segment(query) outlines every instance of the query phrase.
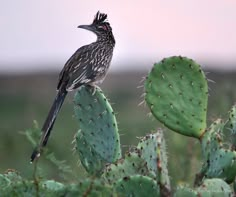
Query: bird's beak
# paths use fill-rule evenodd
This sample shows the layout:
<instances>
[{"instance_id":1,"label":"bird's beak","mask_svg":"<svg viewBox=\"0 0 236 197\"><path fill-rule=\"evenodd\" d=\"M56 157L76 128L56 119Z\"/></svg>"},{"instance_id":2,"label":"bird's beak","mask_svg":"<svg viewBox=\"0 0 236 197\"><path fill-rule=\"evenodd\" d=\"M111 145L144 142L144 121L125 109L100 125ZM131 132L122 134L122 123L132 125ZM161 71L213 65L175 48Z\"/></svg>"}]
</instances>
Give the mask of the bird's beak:
<instances>
[{"instance_id":1,"label":"bird's beak","mask_svg":"<svg viewBox=\"0 0 236 197\"><path fill-rule=\"evenodd\" d=\"M78 28L87 29L85 30L93 31L94 29L92 25L79 25Z\"/></svg>"}]
</instances>

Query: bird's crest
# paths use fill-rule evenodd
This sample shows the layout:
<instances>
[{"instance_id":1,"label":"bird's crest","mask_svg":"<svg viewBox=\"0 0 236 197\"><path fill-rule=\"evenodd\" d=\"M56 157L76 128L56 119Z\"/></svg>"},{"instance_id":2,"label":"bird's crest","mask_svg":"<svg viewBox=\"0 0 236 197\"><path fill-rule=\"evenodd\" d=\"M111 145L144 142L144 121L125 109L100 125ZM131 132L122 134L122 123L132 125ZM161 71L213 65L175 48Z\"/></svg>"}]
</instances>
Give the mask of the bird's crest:
<instances>
[{"instance_id":1,"label":"bird's crest","mask_svg":"<svg viewBox=\"0 0 236 197\"><path fill-rule=\"evenodd\" d=\"M107 14L101 13L98 11L95 16L93 22L93 24L108 23L107 20Z\"/></svg>"}]
</instances>

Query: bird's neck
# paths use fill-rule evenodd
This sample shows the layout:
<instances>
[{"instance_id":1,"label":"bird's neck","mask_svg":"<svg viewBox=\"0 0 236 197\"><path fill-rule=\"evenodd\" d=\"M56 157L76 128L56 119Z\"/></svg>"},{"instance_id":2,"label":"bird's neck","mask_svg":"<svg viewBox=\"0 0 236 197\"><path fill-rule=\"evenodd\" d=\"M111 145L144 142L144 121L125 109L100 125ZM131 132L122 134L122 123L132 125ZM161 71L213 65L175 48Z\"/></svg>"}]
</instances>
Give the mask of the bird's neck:
<instances>
[{"instance_id":1,"label":"bird's neck","mask_svg":"<svg viewBox=\"0 0 236 197\"><path fill-rule=\"evenodd\" d=\"M98 36L97 38L97 42L104 42L102 43L106 44L110 45L114 47L115 45L115 41L114 37L112 33L108 33L110 34L102 35Z\"/></svg>"}]
</instances>

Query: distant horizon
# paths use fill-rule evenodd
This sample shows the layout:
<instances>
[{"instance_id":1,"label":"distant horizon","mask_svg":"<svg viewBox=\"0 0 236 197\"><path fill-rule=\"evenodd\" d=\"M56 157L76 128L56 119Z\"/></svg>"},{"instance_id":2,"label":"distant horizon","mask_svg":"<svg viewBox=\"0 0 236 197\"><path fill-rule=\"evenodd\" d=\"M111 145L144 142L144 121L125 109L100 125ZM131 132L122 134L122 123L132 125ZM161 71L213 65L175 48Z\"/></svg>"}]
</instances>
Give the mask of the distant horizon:
<instances>
[{"instance_id":1,"label":"distant horizon","mask_svg":"<svg viewBox=\"0 0 236 197\"><path fill-rule=\"evenodd\" d=\"M111 24L116 42L111 68L111 70L128 69L124 62L136 60L134 62L147 62L148 67L144 65L144 71L155 62L165 57L176 55L181 55L189 57L195 60L200 64L207 62L219 62L219 69L235 69L230 66L236 62L236 0L230 0L225 1L205 0L192 1L186 0L173 1L169 0L164 1L160 0L137 1L133 0L125 1L111 1L107 0L95 1L90 0L84 1L80 0L64 1L55 1L57 0L44 1L19 0L14 2L14 7L11 1L3 1L1 7L1 13L0 22L1 26L0 47L0 63L11 63L4 67L0 65L0 72L7 70L10 72L17 70L30 72L34 70L60 69L75 51L80 47L86 44L93 42L96 38L94 34L85 30L76 28L79 25L91 23L98 9L108 15L108 20ZM53 65L41 64L44 68L40 68L33 62L51 62L57 59L58 65ZM133 65L132 69L138 69Z\"/></svg>"},{"instance_id":2,"label":"distant horizon","mask_svg":"<svg viewBox=\"0 0 236 197\"><path fill-rule=\"evenodd\" d=\"M11 62L0 62L0 75L9 74L30 74L45 73L49 72L49 74L54 73L59 73L61 69L62 69L64 65L60 61L56 60L50 60L52 61L48 61L35 63L35 62L36 61L15 63ZM153 62L149 60L146 61L142 60L142 62L133 60L133 61L128 60L127 63L125 60L122 64L122 62L117 62L111 65L110 67L110 71L109 72L119 73L120 72L144 72L149 71L152 67L154 63L157 63L162 59L159 59L159 61ZM204 70L218 71L221 72L232 72L230 71L236 72L236 61L231 63L226 63L214 61L205 60L197 61L197 63L201 65ZM13 67L13 64L19 66L12 69L6 69L9 67ZM129 66L124 66L124 65L128 65ZM20 66L23 65L25 66Z\"/></svg>"}]
</instances>

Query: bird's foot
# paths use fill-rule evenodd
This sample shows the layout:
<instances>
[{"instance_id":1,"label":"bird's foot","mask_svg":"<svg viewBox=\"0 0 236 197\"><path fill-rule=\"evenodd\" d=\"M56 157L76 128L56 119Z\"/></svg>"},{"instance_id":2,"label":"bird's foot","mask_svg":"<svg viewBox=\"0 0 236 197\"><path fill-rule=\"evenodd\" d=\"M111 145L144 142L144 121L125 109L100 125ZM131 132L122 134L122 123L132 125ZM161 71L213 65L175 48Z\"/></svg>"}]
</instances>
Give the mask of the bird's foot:
<instances>
[{"instance_id":1,"label":"bird's foot","mask_svg":"<svg viewBox=\"0 0 236 197\"><path fill-rule=\"evenodd\" d=\"M95 84L89 84L89 87L92 92L92 96L93 95L95 94L97 90L101 90L100 87L99 87Z\"/></svg>"}]
</instances>

